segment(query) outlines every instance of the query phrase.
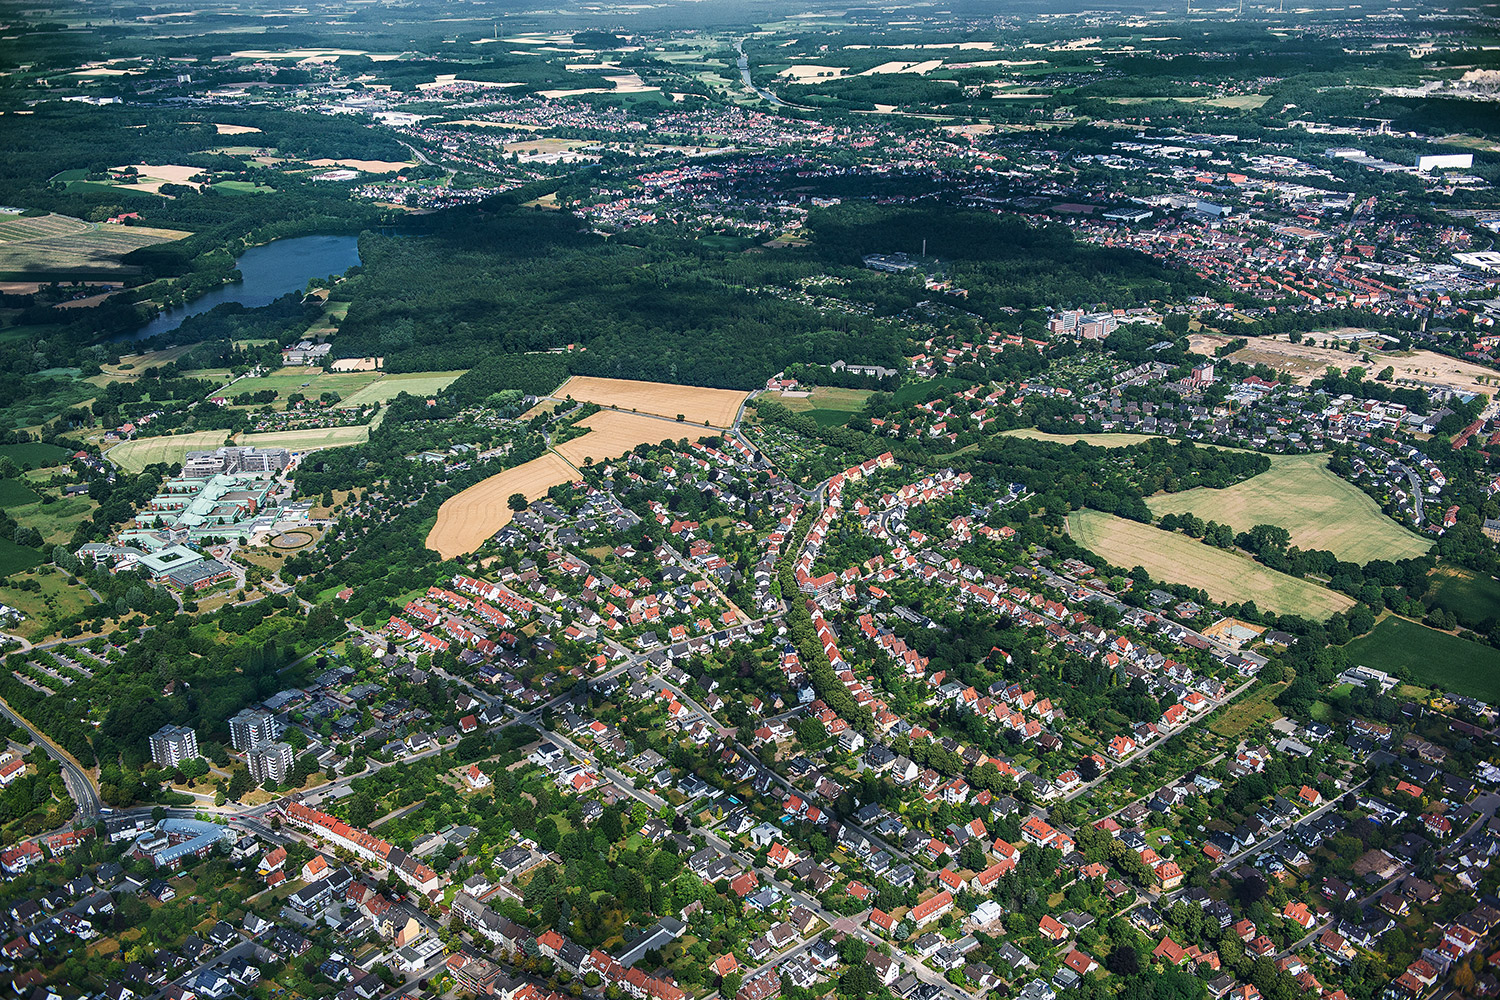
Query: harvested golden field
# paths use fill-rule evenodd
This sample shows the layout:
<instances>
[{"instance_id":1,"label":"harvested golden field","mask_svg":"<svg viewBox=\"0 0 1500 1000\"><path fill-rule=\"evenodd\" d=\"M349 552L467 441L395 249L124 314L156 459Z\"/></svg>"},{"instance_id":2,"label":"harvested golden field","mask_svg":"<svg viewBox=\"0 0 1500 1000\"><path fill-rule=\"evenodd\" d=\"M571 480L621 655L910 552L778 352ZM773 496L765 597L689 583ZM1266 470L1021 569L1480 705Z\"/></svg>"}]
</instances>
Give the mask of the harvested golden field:
<instances>
[{"instance_id":1,"label":"harvested golden field","mask_svg":"<svg viewBox=\"0 0 1500 1000\"><path fill-rule=\"evenodd\" d=\"M1067 445L1082 443L1105 448L1124 447L1160 438L1159 435L1136 434L1123 432L1116 432L1061 434L1050 433L1033 428L1019 428L1000 432L1000 436L1052 442Z\"/></svg>"},{"instance_id":2,"label":"harvested golden field","mask_svg":"<svg viewBox=\"0 0 1500 1000\"><path fill-rule=\"evenodd\" d=\"M511 520L513 513L506 503L510 496L520 491L531 501L543 495L550 487L579 479L578 469L590 459L595 463L618 457L640 444L703 436L704 428L657 417L606 410L579 421L578 426L588 428L587 434L563 443L538 458L484 480L444 502L425 545L449 559L472 551Z\"/></svg>"},{"instance_id":3,"label":"harvested golden field","mask_svg":"<svg viewBox=\"0 0 1500 1000\"><path fill-rule=\"evenodd\" d=\"M705 434L705 428L652 416L605 410L579 421L576 426L588 428L588 433L556 446L554 450L576 466L583 466L590 457L595 463L620 456L641 444L655 444L665 440L676 440L686 437L692 441Z\"/></svg>"},{"instance_id":4,"label":"harvested golden field","mask_svg":"<svg viewBox=\"0 0 1500 1000\"><path fill-rule=\"evenodd\" d=\"M124 177L133 176L140 179L132 181L128 180L113 182L115 186L128 190L135 190L159 195L162 185L167 183L185 185L190 183L190 179L206 172L201 168L176 164L165 164L157 165L142 163L136 163L110 168L111 175ZM134 171L133 175L125 172Z\"/></svg>"},{"instance_id":5,"label":"harvested golden field","mask_svg":"<svg viewBox=\"0 0 1500 1000\"><path fill-rule=\"evenodd\" d=\"M0 216L0 271L17 277L60 272L89 275L133 272L138 269L121 264L120 257L142 247L177 240L192 234L181 231L86 222L72 217L53 214L46 216L25 218Z\"/></svg>"},{"instance_id":6,"label":"harvested golden field","mask_svg":"<svg viewBox=\"0 0 1500 1000\"><path fill-rule=\"evenodd\" d=\"M237 436L235 443L262 448L282 447L295 452L301 452L366 443L369 438L369 427L364 425L303 429L244 434Z\"/></svg>"},{"instance_id":7,"label":"harvested golden field","mask_svg":"<svg viewBox=\"0 0 1500 1000\"><path fill-rule=\"evenodd\" d=\"M472 551L509 522L514 514L506 503L509 497L518 492L533 500L543 495L553 486L571 482L578 476L574 468L555 454L549 452L536 459L488 478L452 497L441 506L436 521L424 544L445 558L454 558Z\"/></svg>"},{"instance_id":8,"label":"harvested golden field","mask_svg":"<svg viewBox=\"0 0 1500 1000\"><path fill-rule=\"evenodd\" d=\"M415 165L409 161L389 161L346 158L334 159L324 158L306 161L309 165L317 167L342 167L370 173L389 173L399 171Z\"/></svg>"},{"instance_id":9,"label":"harvested golden field","mask_svg":"<svg viewBox=\"0 0 1500 1000\"><path fill-rule=\"evenodd\" d=\"M552 395L557 398L571 396L576 400L594 402L605 406L674 418L681 413L688 422L726 428L731 425L740 406L748 394L742 391L716 389L641 381L580 376L573 376Z\"/></svg>"}]
</instances>

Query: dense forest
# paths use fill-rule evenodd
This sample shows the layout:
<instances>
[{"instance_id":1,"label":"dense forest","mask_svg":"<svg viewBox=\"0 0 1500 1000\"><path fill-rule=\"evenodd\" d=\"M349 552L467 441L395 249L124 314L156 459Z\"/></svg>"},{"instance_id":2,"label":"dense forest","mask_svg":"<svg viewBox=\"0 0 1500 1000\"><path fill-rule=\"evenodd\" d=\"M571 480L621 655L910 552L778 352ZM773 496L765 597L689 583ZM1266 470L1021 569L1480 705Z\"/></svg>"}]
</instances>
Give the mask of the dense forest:
<instances>
[{"instance_id":1,"label":"dense forest","mask_svg":"<svg viewBox=\"0 0 1500 1000\"><path fill-rule=\"evenodd\" d=\"M576 219L509 208L469 219L463 230L440 230L426 239L399 241L368 233L361 238L362 272L340 291L354 299L334 349L341 356L383 355L391 372L471 368L496 353L515 354L578 345L585 350L568 358L573 373L735 388L751 388L795 360L828 363L841 358L897 365L903 338L887 324L854 315L832 315L755 290L776 282L784 270L806 273L809 264L765 256L727 255L624 246L579 232Z\"/></svg>"},{"instance_id":2,"label":"dense forest","mask_svg":"<svg viewBox=\"0 0 1500 1000\"><path fill-rule=\"evenodd\" d=\"M496 205L461 228L440 219L427 239L399 241L367 232L361 239L362 271L338 292L353 301L334 350L341 356L381 355L392 372L472 368L496 353L512 355L577 346L566 358L571 373L748 389L795 362L824 365L840 359L899 367L906 343L890 318L927 296L919 281L861 271L861 258L866 253L916 248L930 235L934 251L950 261L981 315L1064 300L1133 302L1192 291L1198 279L1168 271L1139 254L1083 247L1062 227L1035 227L1020 219L944 209L898 210L875 206L841 206L815 211L809 219L816 241L808 247L750 254L719 254L686 242L634 247L581 232L575 218ZM875 313L816 308L788 294L797 279L831 269L849 269L874 294Z\"/></svg>"}]
</instances>

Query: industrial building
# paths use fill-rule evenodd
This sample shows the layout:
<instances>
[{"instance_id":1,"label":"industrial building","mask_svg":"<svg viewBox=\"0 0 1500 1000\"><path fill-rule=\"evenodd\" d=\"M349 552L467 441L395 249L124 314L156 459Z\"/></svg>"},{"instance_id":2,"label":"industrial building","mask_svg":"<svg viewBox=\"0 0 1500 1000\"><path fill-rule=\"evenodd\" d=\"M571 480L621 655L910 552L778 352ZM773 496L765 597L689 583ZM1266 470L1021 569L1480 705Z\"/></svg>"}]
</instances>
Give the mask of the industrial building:
<instances>
[{"instance_id":1,"label":"industrial building","mask_svg":"<svg viewBox=\"0 0 1500 1000\"><path fill-rule=\"evenodd\" d=\"M225 446L212 451L190 451L186 453L182 471L183 478L206 478L221 474L256 473L273 473L287 468L290 462L290 452L284 448L262 448L234 446Z\"/></svg>"}]
</instances>

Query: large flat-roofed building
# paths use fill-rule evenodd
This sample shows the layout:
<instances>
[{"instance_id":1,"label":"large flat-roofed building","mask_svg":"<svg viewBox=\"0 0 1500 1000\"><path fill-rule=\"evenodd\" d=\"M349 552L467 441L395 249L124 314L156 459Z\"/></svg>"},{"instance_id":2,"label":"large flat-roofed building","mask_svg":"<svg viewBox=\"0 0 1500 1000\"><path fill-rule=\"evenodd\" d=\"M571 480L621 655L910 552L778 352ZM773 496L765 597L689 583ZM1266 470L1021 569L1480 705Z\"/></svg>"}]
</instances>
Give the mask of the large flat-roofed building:
<instances>
[{"instance_id":1,"label":"large flat-roofed building","mask_svg":"<svg viewBox=\"0 0 1500 1000\"><path fill-rule=\"evenodd\" d=\"M163 578L164 582L180 592L189 593L207 589L221 582L234 579L235 575L232 567L218 560L210 559L203 559L168 571Z\"/></svg>"},{"instance_id":2,"label":"large flat-roofed building","mask_svg":"<svg viewBox=\"0 0 1500 1000\"><path fill-rule=\"evenodd\" d=\"M254 473L276 472L286 468L290 461L290 452L284 448L258 448L251 446L226 446L210 451L191 451L186 453L183 466L183 478L204 478L219 474Z\"/></svg>"},{"instance_id":3,"label":"large flat-roofed building","mask_svg":"<svg viewBox=\"0 0 1500 1000\"><path fill-rule=\"evenodd\" d=\"M140 557L138 563L148 571L155 582L162 582L170 572L203 560L203 554L185 546L174 545Z\"/></svg>"},{"instance_id":4,"label":"large flat-roofed building","mask_svg":"<svg viewBox=\"0 0 1500 1000\"><path fill-rule=\"evenodd\" d=\"M178 767L184 762L199 756L197 739L195 731L188 727L169 724L163 727L150 737L149 744L152 759L158 766L174 768Z\"/></svg>"},{"instance_id":5,"label":"large flat-roofed building","mask_svg":"<svg viewBox=\"0 0 1500 1000\"><path fill-rule=\"evenodd\" d=\"M205 477L184 475L163 483L157 495L139 509L133 519L136 531L155 531L176 539L200 540L220 536L247 537L262 514L275 483L270 475L258 472L239 471L232 473L213 473Z\"/></svg>"},{"instance_id":6,"label":"large flat-roofed building","mask_svg":"<svg viewBox=\"0 0 1500 1000\"><path fill-rule=\"evenodd\" d=\"M888 273L900 273L914 270L922 266L923 260L902 252L887 254L876 253L867 255L862 258L864 264L867 268Z\"/></svg>"},{"instance_id":7,"label":"large flat-roofed building","mask_svg":"<svg viewBox=\"0 0 1500 1000\"><path fill-rule=\"evenodd\" d=\"M1447 154L1432 154L1419 156L1416 166L1418 173L1424 173L1436 170L1455 169L1473 169L1473 153L1449 153Z\"/></svg>"}]
</instances>

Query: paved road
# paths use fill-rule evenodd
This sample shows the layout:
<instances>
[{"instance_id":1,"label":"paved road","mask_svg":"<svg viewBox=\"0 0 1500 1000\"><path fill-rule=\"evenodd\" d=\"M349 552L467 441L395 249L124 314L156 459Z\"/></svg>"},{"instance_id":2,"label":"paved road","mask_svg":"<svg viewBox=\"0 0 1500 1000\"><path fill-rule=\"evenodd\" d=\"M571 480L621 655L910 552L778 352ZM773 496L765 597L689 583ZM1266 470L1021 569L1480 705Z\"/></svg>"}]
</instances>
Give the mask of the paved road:
<instances>
[{"instance_id":1,"label":"paved road","mask_svg":"<svg viewBox=\"0 0 1500 1000\"><path fill-rule=\"evenodd\" d=\"M74 819L85 825L93 823L100 813L101 800L90 776L74 759L59 748L2 700L0 700L0 713L30 734L33 742L42 748L48 756L59 763L65 784L76 805Z\"/></svg>"}]
</instances>

